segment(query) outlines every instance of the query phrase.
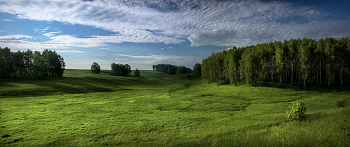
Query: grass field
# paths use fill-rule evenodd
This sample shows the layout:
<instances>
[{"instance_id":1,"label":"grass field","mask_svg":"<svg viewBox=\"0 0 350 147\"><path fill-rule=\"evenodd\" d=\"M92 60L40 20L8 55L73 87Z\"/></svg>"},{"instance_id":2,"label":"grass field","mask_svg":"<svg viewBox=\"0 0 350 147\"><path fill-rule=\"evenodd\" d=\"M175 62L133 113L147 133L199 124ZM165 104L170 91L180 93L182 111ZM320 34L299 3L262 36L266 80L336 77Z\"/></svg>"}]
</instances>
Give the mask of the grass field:
<instances>
[{"instance_id":1,"label":"grass field","mask_svg":"<svg viewBox=\"0 0 350 147\"><path fill-rule=\"evenodd\" d=\"M0 81L0 146L125 146L263 146L308 146L350 146L350 109L348 101L350 101L350 87L341 87L331 89L311 87L306 91L294 86L284 85L280 88L274 85L258 86L241 85L237 86L208 84L199 79L187 80L156 71L141 71L141 77L121 77L109 75L109 71L103 71L99 74L92 74L87 70L74 70L66 69L63 78L38 80L31 78L13 78ZM302 99L308 107L306 111L307 120L299 122L289 122L286 113L291 103L298 99ZM348 100L344 107L337 107L335 103L344 98Z\"/></svg>"}]
</instances>

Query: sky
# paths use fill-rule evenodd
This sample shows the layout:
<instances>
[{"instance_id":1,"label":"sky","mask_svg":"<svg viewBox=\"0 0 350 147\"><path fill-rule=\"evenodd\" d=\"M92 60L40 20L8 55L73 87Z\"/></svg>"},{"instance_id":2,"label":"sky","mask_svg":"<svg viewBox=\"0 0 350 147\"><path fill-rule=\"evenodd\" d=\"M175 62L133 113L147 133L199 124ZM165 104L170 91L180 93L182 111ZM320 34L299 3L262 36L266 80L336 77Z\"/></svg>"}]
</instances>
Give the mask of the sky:
<instances>
[{"instance_id":1,"label":"sky","mask_svg":"<svg viewBox=\"0 0 350 147\"><path fill-rule=\"evenodd\" d=\"M350 38L350 1L346 0L146 0L74 0L66 1L56 0L52 1L44 0L34 0L28 1L16 0L6 1L0 0L0 48L9 47L12 51L25 50L42 51L46 49L54 50L64 58L66 65L66 69L90 69L91 63L96 62L104 69L110 69L111 63L128 64L134 69L149 70L156 64L165 64L182 65L192 68L196 63L200 63L212 53L220 52L233 47L242 47L262 43L287 40L306 37L318 40L319 38L333 37L337 39Z\"/></svg>"}]
</instances>

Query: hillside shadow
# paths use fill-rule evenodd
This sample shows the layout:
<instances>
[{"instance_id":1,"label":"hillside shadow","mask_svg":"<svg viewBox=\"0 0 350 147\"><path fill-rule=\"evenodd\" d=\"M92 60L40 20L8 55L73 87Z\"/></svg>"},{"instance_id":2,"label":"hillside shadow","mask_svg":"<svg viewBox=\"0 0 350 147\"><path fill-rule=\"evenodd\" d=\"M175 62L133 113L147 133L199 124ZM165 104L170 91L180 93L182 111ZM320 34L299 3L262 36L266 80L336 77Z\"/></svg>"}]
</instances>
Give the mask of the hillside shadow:
<instances>
[{"instance_id":1,"label":"hillside shadow","mask_svg":"<svg viewBox=\"0 0 350 147\"><path fill-rule=\"evenodd\" d=\"M0 87L16 87L18 86L11 85L7 83L3 82L0 82Z\"/></svg>"},{"instance_id":2,"label":"hillside shadow","mask_svg":"<svg viewBox=\"0 0 350 147\"><path fill-rule=\"evenodd\" d=\"M306 87L306 90L304 90L302 86L298 87L297 84L293 85L287 84L280 84L282 85L271 83L265 83L262 85L255 85L252 87L265 87L281 89L288 89L297 91L309 91L322 93L337 92L349 92L350 90L350 85L333 87L329 88L325 85L320 87L318 86L310 86Z\"/></svg>"},{"instance_id":3,"label":"hillside shadow","mask_svg":"<svg viewBox=\"0 0 350 147\"><path fill-rule=\"evenodd\" d=\"M146 78L126 77L117 77L119 78L111 77L107 77L102 78L98 77L87 76L85 77L65 77L56 79L52 79L46 78L40 80L32 78L28 79L14 79L7 83L1 82L0 85L2 87L14 87L13 91L11 88L4 90L0 90L0 98L3 97L9 98L10 97L19 97L38 96L42 96L60 94L74 94L83 93L106 92L110 92L122 90L132 90L132 88L121 88L124 86L159 86L165 83L148 80ZM20 85L23 84L29 84L34 86L28 88L22 88L20 89L14 88L17 87L8 83L15 83Z\"/></svg>"},{"instance_id":4,"label":"hillside shadow","mask_svg":"<svg viewBox=\"0 0 350 147\"><path fill-rule=\"evenodd\" d=\"M77 79L71 80L73 79L68 79L72 81L68 81L56 79L48 79L50 80L40 81L25 82L21 83L22 82L18 81L15 83L24 84L30 84L35 85L34 88L22 89L16 90L18 89L12 90L0 91L1 98L2 97L7 97L5 98L14 97L19 97L38 96L43 96L59 94L73 94L84 93L105 92L109 92L116 91L118 87L115 87L111 88L107 86L100 86L96 84L81 80Z\"/></svg>"}]
</instances>

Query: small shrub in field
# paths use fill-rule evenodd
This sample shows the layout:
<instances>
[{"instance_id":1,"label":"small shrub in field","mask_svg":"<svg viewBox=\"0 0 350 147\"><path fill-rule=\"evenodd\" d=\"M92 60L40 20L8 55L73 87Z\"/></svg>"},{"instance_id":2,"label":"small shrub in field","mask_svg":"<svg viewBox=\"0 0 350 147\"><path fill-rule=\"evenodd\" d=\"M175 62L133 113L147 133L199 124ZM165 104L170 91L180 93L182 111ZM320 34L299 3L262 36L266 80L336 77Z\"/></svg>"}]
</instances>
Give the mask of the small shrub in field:
<instances>
[{"instance_id":1,"label":"small shrub in field","mask_svg":"<svg viewBox=\"0 0 350 147\"><path fill-rule=\"evenodd\" d=\"M336 106L339 107L344 107L346 99L344 98L343 100L339 101L337 101Z\"/></svg>"},{"instance_id":2,"label":"small shrub in field","mask_svg":"<svg viewBox=\"0 0 350 147\"><path fill-rule=\"evenodd\" d=\"M292 106L289 106L291 109L287 111L288 119L292 121L297 120L301 121L302 120L306 118L305 112L307 108L307 107L303 101L299 100L296 101L292 103Z\"/></svg>"}]
</instances>

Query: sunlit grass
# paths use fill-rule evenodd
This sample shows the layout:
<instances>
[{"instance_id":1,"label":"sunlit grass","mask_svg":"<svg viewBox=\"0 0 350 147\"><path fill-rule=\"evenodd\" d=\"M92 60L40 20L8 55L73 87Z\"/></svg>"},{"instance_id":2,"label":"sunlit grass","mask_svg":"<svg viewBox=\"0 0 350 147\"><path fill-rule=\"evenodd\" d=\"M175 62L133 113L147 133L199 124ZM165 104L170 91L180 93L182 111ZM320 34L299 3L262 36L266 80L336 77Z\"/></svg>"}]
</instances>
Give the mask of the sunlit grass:
<instances>
[{"instance_id":1,"label":"sunlit grass","mask_svg":"<svg viewBox=\"0 0 350 147\"><path fill-rule=\"evenodd\" d=\"M329 89L323 88L310 88L307 92L296 87L285 85L280 88L273 85L252 87L248 85L233 86L225 85L207 84L203 81L182 79L156 71L141 71L141 77L118 77L109 75L108 71L103 71L98 75L82 70L66 70L63 79L49 79L39 80L22 78L12 79L8 82L1 82L0 97L0 146L7 146L350 146L350 136L350 115L350 110L348 102L344 107L336 107L336 101L350 98L349 87ZM306 111L307 120L300 122L288 122L286 112L291 104L298 99L302 99L308 107Z\"/></svg>"}]
</instances>

